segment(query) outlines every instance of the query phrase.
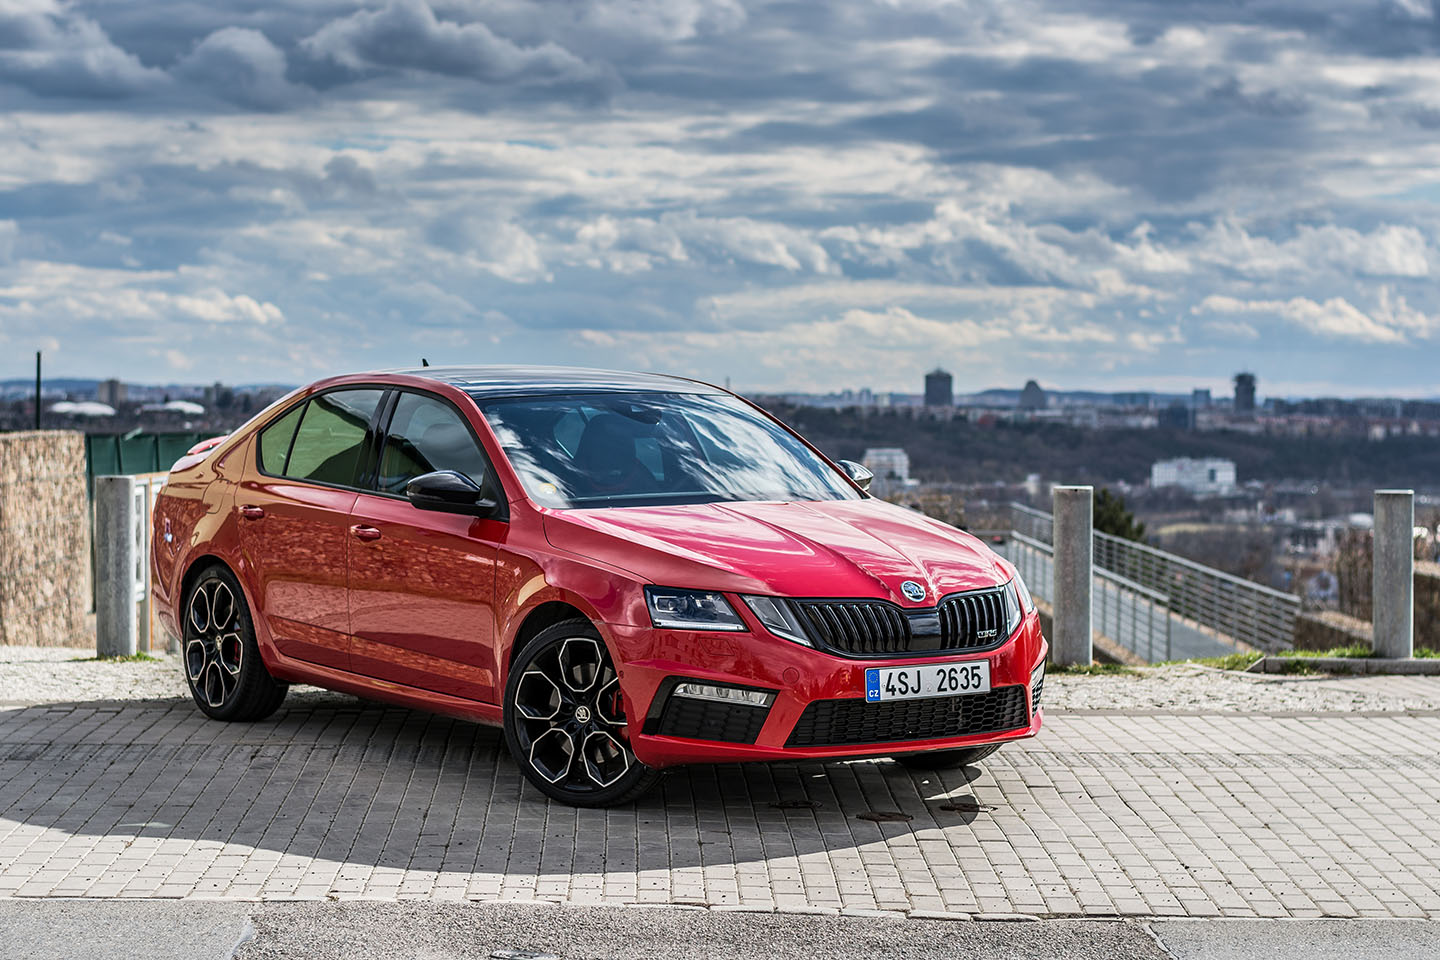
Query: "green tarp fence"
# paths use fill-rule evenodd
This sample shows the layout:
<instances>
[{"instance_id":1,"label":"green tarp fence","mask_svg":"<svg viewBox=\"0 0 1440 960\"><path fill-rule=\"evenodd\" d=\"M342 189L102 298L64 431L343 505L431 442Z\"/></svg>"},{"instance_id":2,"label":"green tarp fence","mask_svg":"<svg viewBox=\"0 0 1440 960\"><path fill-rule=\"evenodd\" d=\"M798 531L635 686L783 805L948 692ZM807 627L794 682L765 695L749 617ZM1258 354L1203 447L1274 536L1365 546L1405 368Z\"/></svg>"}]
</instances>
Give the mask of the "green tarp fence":
<instances>
[{"instance_id":1,"label":"green tarp fence","mask_svg":"<svg viewBox=\"0 0 1440 960\"><path fill-rule=\"evenodd\" d=\"M191 432L169 432L165 433L111 434L94 434L86 436L87 475L87 494L93 493L93 481L96 476L141 474L168 470L190 447L215 434Z\"/></svg>"}]
</instances>

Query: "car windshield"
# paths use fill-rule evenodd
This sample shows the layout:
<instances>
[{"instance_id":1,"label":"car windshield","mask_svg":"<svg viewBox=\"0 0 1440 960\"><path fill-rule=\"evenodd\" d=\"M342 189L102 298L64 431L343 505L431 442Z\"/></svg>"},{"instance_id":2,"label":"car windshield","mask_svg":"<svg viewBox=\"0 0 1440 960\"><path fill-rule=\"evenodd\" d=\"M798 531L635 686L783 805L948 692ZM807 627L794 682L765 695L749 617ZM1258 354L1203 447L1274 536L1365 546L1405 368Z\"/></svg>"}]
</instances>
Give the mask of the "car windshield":
<instances>
[{"instance_id":1,"label":"car windshield","mask_svg":"<svg viewBox=\"0 0 1440 960\"><path fill-rule=\"evenodd\" d=\"M561 508L698 503L741 500L804 501L855 499L859 496L835 470L791 434L743 402L729 396L649 393L611 393L479 400L480 407L531 498L543 506Z\"/></svg>"}]
</instances>

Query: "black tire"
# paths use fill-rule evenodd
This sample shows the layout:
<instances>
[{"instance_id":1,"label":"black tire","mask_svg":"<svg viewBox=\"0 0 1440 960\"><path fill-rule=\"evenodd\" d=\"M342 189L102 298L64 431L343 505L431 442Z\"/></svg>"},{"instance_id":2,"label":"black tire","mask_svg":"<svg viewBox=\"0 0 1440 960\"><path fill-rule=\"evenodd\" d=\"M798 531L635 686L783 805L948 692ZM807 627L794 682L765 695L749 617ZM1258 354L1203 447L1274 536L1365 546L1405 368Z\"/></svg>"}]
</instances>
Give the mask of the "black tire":
<instances>
[{"instance_id":1,"label":"black tire","mask_svg":"<svg viewBox=\"0 0 1440 960\"><path fill-rule=\"evenodd\" d=\"M276 712L286 696L288 685L272 678L262 661L254 633L253 622L240 585L230 570L216 564L206 569L194 581L184 599L181 615L184 632L181 648L182 667L194 702L207 716L222 721L251 722L263 719Z\"/></svg>"},{"instance_id":2,"label":"black tire","mask_svg":"<svg viewBox=\"0 0 1440 960\"><path fill-rule=\"evenodd\" d=\"M990 744L981 746L951 750L945 750L893 755L891 759L898 763L911 769L930 770L950 769L975 763L988 757L1000 749L1003 744Z\"/></svg>"},{"instance_id":3,"label":"black tire","mask_svg":"<svg viewBox=\"0 0 1440 960\"><path fill-rule=\"evenodd\" d=\"M573 619L548 627L526 643L514 660L505 688L503 724L506 746L528 780L546 796L571 806L604 807L631 802L652 788L662 776L636 759L628 743L628 724L613 662L599 631L586 619Z\"/></svg>"}]
</instances>

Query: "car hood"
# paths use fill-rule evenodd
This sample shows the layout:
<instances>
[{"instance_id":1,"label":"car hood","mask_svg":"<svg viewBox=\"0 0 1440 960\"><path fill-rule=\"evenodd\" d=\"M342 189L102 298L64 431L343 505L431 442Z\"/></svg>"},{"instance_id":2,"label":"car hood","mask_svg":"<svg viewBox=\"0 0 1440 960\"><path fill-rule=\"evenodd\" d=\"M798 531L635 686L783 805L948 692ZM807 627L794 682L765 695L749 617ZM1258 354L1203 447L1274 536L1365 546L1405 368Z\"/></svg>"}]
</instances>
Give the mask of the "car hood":
<instances>
[{"instance_id":1,"label":"car hood","mask_svg":"<svg viewBox=\"0 0 1440 960\"><path fill-rule=\"evenodd\" d=\"M626 569L646 581L664 585L796 597L881 597L909 607L933 605L944 594L998 585L1010 578L994 553L975 537L915 512L877 499L799 503L741 502L677 506L546 511L546 536L555 547ZM925 587L925 598L913 602L901 593L901 583L910 579Z\"/></svg>"}]
</instances>

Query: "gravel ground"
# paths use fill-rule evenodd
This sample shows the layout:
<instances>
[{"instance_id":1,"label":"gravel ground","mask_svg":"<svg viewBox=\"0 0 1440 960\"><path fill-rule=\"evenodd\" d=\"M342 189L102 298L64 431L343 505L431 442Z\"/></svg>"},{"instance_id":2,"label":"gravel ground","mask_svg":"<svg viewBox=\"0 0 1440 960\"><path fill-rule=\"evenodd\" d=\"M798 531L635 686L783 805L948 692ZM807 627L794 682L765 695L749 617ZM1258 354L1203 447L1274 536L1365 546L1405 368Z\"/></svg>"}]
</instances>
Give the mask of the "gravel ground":
<instances>
[{"instance_id":1,"label":"gravel ground","mask_svg":"<svg viewBox=\"0 0 1440 960\"><path fill-rule=\"evenodd\" d=\"M1406 678L1401 691L1386 692L1387 678L1348 679L1343 683L1327 683L1324 678L1228 673L1190 665L1142 668L1131 674L1094 675L1049 674L1045 687L1046 705L1053 710L1199 710L1229 712L1397 710L1440 709L1440 678ZM178 657L159 654L154 662L101 662L83 659L88 651L73 649L0 646L0 703L23 704L53 702L189 698ZM291 696L317 702L342 697L307 687L294 687Z\"/></svg>"}]
</instances>

